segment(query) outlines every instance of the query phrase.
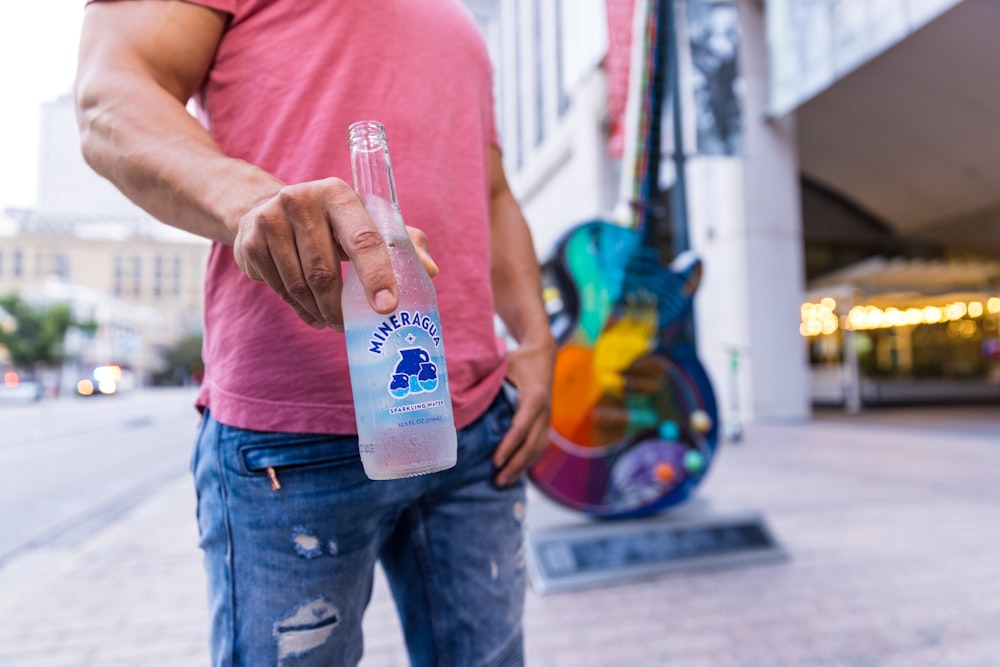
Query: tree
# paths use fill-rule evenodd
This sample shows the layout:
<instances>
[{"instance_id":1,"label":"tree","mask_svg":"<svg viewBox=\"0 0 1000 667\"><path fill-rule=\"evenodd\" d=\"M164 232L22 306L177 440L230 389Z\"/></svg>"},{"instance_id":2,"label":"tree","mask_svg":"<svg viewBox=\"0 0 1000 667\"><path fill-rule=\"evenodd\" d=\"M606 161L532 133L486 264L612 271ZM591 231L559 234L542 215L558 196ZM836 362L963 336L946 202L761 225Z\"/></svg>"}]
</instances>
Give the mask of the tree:
<instances>
[{"instance_id":1,"label":"tree","mask_svg":"<svg viewBox=\"0 0 1000 667\"><path fill-rule=\"evenodd\" d=\"M204 366L201 355L202 345L202 335L190 335L180 340L167 350L164 355L167 368L161 381L167 383L187 384L191 382L199 383L204 374Z\"/></svg>"},{"instance_id":2,"label":"tree","mask_svg":"<svg viewBox=\"0 0 1000 667\"><path fill-rule=\"evenodd\" d=\"M67 328L74 323L70 307L66 304L57 304L42 308L33 307L16 294L0 298L0 308L8 313L16 324L12 326L0 327L0 347L6 348L12 362L23 367L52 366L61 363L64 359L63 343Z\"/></svg>"}]
</instances>

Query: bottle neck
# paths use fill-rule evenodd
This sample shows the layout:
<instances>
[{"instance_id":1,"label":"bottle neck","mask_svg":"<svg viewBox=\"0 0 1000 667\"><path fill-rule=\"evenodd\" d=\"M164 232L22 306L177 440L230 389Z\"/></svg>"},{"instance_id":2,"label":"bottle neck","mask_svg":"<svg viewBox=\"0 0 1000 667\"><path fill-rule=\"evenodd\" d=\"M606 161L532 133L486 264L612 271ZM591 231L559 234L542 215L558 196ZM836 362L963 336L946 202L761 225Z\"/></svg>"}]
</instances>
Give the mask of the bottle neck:
<instances>
[{"instance_id":1,"label":"bottle neck","mask_svg":"<svg viewBox=\"0 0 1000 667\"><path fill-rule=\"evenodd\" d=\"M398 203L385 130L384 126L375 121L359 121L351 125L348 131L354 186L374 221L384 236L396 235L405 232L398 216Z\"/></svg>"}]
</instances>

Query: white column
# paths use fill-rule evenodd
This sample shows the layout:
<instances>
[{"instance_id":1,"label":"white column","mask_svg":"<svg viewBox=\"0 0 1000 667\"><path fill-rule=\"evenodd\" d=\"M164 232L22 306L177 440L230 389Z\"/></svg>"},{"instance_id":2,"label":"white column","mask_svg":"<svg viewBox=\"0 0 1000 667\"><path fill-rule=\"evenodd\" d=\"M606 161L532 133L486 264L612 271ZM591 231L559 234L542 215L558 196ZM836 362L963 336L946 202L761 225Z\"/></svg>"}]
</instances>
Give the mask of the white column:
<instances>
[{"instance_id":1,"label":"white column","mask_svg":"<svg viewBox=\"0 0 1000 667\"><path fill-rule=\"evenodd\" d=\"M749 0L739 0L743 34L741 60L746 88L744 124L745 140L744 172L746 225L747 288L750 338L749 353L754 413L760 418L807 418L810 412L807 345L799 333L800 307L804 297L804 266L799 173L794 115L768 120L764 114L768 100L769 71L764 11L760 3Z\"/></svg>"},{"instance_id":2,"label":"white column","mask_svg":"<svg viewBox=\"0 0 1000 667\"><path fill-rule=\"evenodd\" d=\"M744 83L743 112L743 155L738 157L693 157L688 161L689 229L692 247L705 262L705 277L695 301L699 353L713 381L723 421L733 421L732 404L734 393L738 396L740 421L808 418L810 412L807 347L799 332L800 308L804 294L804 269L795 124L793 115L776 120L765 117L768 97L768 66L764 11L758 1L738 0L742 35L739 65ZM739 353L738 379L732 376L731 354Z\"/></svg>"}]
</instances>

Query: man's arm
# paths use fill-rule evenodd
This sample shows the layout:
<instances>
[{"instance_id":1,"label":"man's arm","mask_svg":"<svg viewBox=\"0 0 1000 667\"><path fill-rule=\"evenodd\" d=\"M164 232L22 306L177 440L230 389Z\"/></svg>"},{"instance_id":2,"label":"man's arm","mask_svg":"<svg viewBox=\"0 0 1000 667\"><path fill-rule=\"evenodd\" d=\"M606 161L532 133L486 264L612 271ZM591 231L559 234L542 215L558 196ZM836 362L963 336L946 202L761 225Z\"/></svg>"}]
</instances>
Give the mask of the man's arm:
<instances>
[{"instance_id":1,"label":"man's arm","mask_svg":"<svg viewBox=\"0 0 1000 667\"><path fill-rule=\"evenodd\" d=\"M499 469L496 480L501 486L511 483L535 461L545 449L548 440L555 345L542 299L541 278L529 228L505 178L500 151L493 147L490 158L490 207L492 259L491 276L498 314L519 346L509 354L508 378L518 391L518 408L509 431L494 453L494 462Z\"/></svg>"},{"instance_id":2,"label":"man's arm","mask_svg":"<svg viewBox=\"0 0 1000 667\"><path fill-rule=\"evenodd\" d=\"M398 291L384 242L351 186L336 178L288 186L258 167L224 155L206 130L187 112L185 105L206 77L228 19L226 14L188 2L128 0L91 4L86 11L81 39L75 92L83 153L87 162L143 208L162 221L213 240L233 245L236 261L249 278L265 281L305 322L318 328L342 326L340 260L353 260L374 308L389 313L398 302Z\"/></svg>"}]
</instances>

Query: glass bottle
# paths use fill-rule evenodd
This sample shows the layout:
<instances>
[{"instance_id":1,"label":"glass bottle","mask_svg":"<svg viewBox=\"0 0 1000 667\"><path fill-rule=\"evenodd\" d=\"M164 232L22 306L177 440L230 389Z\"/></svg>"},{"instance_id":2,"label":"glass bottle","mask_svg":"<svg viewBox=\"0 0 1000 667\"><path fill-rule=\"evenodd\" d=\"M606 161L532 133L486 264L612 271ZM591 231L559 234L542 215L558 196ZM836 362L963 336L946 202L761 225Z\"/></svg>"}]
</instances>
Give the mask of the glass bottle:
<instances>
[{"instance_id":1,"label":"glass bottle","mask_svg":"<svg viewBox=\"0 0 1000 667\"><path fill-rule=\"evenodd\" d=\"M371 309L352 262L345 273L342 301L349 367L359 438L360 455L368 478L389 479L431 473L452 467L456 463L457 445L436 294L433 283L409 238L398 206L385 128L377 121L361 121L352 124L348 132L354 185L369 214L385 240L399 287L399 304L394 312L383 316Z\"/></svg>"}]
</instances>

